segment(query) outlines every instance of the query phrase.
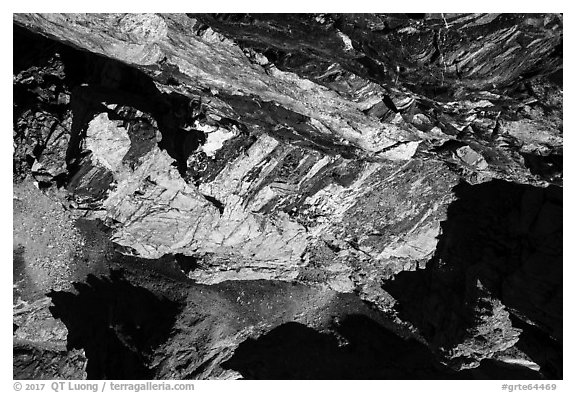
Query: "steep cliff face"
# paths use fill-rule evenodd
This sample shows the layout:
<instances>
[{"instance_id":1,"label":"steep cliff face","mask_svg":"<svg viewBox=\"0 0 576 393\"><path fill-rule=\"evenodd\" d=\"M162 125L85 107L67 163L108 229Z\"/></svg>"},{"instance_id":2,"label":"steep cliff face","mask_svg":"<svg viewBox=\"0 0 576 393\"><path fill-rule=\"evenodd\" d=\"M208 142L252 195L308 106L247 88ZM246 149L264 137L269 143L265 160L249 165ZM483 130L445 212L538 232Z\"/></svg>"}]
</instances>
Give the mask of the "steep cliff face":
<instances>
[{"instance_id":1,"label":"steep cliff face","mask_svg":"<svg viewBox=\"0 0 576 393\"><path fill-rule=\"evenodd\" d=\"M366 15L14 14L14 44L15 376L62 378L470 378L562 378L562 15L473 14ZM300 362L310 347L319 358L304 368ZM32 339L28 333L33 327L51 333ZM293 340L311 344L282 347ZM270 360L262 367L254 354ZM403 354L400 362L392 361L391 354Z\"/></svg>"}]
</instances>

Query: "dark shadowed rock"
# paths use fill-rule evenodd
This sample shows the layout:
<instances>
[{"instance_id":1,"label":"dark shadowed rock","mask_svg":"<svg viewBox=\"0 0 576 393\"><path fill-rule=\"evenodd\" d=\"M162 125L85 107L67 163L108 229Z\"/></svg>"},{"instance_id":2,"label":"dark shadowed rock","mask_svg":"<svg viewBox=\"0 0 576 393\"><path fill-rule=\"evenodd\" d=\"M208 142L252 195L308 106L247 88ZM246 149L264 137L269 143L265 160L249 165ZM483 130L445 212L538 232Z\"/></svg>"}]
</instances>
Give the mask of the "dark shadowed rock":
<instances>
[{"instance_id":1,"label":"dark shadowed rock","mask_svg":"<svg viewBox=\"0 0 576 393\"><path fill-rule=\"evenodd\" d=\"M562 378L563 44L563 15L553 14L14 14L13 106L14 258L14 376L19 378L208 379L258 378L505 379Z\"/></svg>"}]
</instances>

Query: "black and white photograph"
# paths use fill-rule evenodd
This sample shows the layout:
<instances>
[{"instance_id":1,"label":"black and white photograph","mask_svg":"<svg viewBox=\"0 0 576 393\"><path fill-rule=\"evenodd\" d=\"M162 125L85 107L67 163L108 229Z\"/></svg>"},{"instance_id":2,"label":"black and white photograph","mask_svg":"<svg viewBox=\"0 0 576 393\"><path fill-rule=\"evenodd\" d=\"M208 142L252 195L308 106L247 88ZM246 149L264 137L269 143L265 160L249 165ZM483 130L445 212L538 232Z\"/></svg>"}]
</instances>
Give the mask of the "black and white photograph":
<instances>
[{"instance_id":1,"label":"black and white photograph","mask_svg":"<svg viewBox=\"0 0 576 393\"><path fill-rule=\"evenodd\" d=\"M432 13L284 13L12 13L12 211L4 214L12 219L12 339L7 347L14 391L135 390L123 381L143 381L139 391L167 390L194 391L192 380L288 380L449 381L497 380L487 392L558 391L569 369L563 368L563 83L563 13Z\"/></svg>"}]
</instances>

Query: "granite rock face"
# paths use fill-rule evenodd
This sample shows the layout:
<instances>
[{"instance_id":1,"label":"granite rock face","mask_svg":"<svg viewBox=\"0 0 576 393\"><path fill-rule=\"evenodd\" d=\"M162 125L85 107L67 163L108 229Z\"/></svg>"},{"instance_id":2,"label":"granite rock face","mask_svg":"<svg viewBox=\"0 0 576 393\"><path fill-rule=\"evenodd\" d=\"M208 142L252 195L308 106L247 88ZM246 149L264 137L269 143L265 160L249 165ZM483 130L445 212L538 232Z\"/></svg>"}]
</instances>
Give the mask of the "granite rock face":
<instances>
[{"instance_id":1,"label":"granite rock face","mask_svg":"<svg viewBox=\"0 0 576 393\"><path fill-rule=\"evenodd\" d=\"M563 152L562 15L474 14L299 14L291 15L253 14L14 14L14 122L15 246L14 376L24 378L401 378L562 378L562 156ZM312 347L315 358L305 368L301 360ZM42 247L55 241L60 254ZM26 334L34 328L44 333L33 339ZM24 218L27 211L51 220ZM34 273L49 269L56 278ZM35 206L36 193L47 201ZM67 229L55 237L53 226ZM270 360L263 367L257 356Z\"/></svg>"}]
</instances>

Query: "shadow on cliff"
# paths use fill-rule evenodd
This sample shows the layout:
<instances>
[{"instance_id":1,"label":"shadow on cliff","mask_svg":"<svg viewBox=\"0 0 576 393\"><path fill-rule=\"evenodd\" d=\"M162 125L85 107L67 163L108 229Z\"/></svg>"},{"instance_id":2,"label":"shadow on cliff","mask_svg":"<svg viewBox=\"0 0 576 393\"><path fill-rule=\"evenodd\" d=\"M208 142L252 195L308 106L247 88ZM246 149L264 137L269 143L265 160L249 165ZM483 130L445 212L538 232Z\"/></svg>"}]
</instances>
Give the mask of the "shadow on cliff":
<instances>
[{"instance_id":1,"label":"shadow on cliff","mask_svg":"<svg viewBox=\"0 0 576 393\"><path fill-rule=\"evenodd\" d=\"M166 299L162 299L144 288L135 286L124 280L117 271L113 271L109 278L100 278L90 275L85 283L74 283L76 293L66 292L52 292L48 294L54 305L50 309L53 316L61 320L68 329L68 349L84 349L88 361L86 370L88 379L152 379L153 374L147 363L152 350L168 338L177 315L181 308L178 304Z\"/></svg>"},{"instance_id":2,"label":"shadow on cliff","mask_svg":"<svg viewBox=\"0 0 576 393\"><path fill-rule=\"evenodd\" d=\"M179 171L185 174L187 167L187 159L196 148L205 142L204 132L190 128L194 121L203 116L200 102L177 93L164 93L159 90L152 79L142 71L121 62L92 53L80 50L31 32L20 26L13 24L14 39L13 71L14 75L27 70L40 86L40 90L32 90L29 85L14 84L14 120L30 108L63 115L69 108L72 112L72 122L66 158L71 177L78 169L82 156L82 141L85 136L88 123L99 113L107 113L112 120L126 120L109 108L110 104L130 107L151 115L155 120L163 138L158 144L175 160ZM155 131L149 126L136 129L127 126L132 145L131 149L156 144ZM54 100L46 100L46 95L51 95L55 92L70 94L70 105L55 104ZM161 81L176 70L162 68L171 66L162 63L153 70ZM59 69L53 64L61 64L63 69L56 75L49 72L39 78L37 73L45 68Z\"/></svg>"},{"instance_id":3,"label":"shadow on cliff","mask_svg":"<svg viewBox=\"0 0 576 393\"><path fill-rule=\"evenodd\" d=\"M396 308L401 318L414 324L427 341L435 348L451 348L469 338L471 330L493 315L494 304L501 302L510 314L511 328L523 329L517 347L540 365L542 374L548 378L562 378L562 189L555 186L541 188L495 180L478 185L460 184L453 189L457 199L449 207L446 221L441 224L442 231L434 256L423 270L401 273L382 286L398 301ZM506 340L495 321L490 327L494 332L493 339ZM498 318L501 323L506 314L500 312Z\"/></svg>"},{"instance_id":4,"label":"shadow on cliff","mask_svg":"<svg viewBox=\"0 0 576 393\"><path fill-rule=\"evenodd\" d=\"M505 374L508 379L538 378L537 373L527 369L512 367L496 362L484 362L478 369L455 372L440 363L426 346L412 339L404 340L364 315L349 315L335 329L339 338L335 335L322 333L299 323L291 322L282 325L257 339L248 339L238 347L232 358L222 364L224 368L238 371L246 379L436 379L493 379Z\"/></svg>"},{"instance_id":5,"label":"shadow on cliff","mask_svg":"<svg viewBox=\"0 0 576 393\"><path fill-rule=\"evenodd\" d=\"M536 53L527 48L518 58L519 63L512 63L515 59L506 52L508 46L496 44L510 27L515 26L521 36L535 34L524 30L526 14L495 14L493 19L479 28L473 18L432 14L326 14L322 16L297 14L220 14L187 14L213 29L239 44L243 48L251 48L265 55L268 60L281 70L294 73L301 77L329 87L344 95L350 92L350 86L356 83L347 73L354 74L382 86L401 84L419 94L434 99L454 100L462 86L474 90L480 81L496 77L499 86L506 86L520 75L525 77L558 69L561 64L561 39L548 33L543 41L546 51ZM443 59L461 53L473 54L479 66L464 75L458 67L447 72ZM482 57L469 44L477 39L491 47L492 56ZM450 23L450 39L445 39L438 27ZM507 61L496 64L490 59L499 55ZM343 36L355 50L351 51L342 40ZM554 23L561 27L561 19L553 17ZM349 83L341 83L349 77ZM458 35L467 39L457 39ZM427 60L414 61L418 58Z\"/></svg>"},{"instance_id":6,"label":"shadow on cliff","mask_svg":"<svg viewBox=\"0 0 576 393\"><path fill-rule=\"evenodd\" d=\"M527 167L532 174L539 176L543 179L553 184L562 184L563 166L563 154L552 154L545 156L529 153L521 153L522 156Z\"/></svg>"}]
</instances>

